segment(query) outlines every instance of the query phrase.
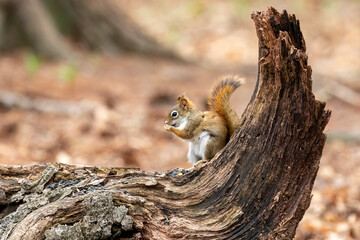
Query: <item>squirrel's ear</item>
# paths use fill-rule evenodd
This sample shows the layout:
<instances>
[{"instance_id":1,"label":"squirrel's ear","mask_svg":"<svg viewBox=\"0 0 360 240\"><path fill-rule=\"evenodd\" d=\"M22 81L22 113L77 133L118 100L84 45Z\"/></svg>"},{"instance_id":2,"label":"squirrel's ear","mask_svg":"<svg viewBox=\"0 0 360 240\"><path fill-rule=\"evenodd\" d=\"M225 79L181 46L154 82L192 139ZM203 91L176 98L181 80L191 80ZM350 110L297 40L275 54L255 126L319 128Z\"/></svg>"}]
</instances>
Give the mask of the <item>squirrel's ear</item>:
<instances>
[{"instance_id":1,"label":"squirrel's ear","mask_svg":"<svg viewBox=\"0 0 360 240\"><path fill-rule=\"evenodd\" d=\"M185 96L179 96L177 100L177 102L183 109L187 111L189 108L189 102Z\"/></svg>"}]
</instances>

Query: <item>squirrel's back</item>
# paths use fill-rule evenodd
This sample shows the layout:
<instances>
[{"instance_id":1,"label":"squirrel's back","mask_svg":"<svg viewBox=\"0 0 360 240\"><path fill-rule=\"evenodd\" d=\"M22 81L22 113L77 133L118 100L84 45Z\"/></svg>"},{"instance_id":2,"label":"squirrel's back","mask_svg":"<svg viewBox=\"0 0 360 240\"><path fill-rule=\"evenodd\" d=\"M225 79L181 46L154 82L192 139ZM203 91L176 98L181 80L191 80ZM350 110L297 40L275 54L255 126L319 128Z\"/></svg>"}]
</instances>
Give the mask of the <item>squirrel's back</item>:
<instances>
[{"instance_id":1,"label":"squirrel's back","mask_svg":"<svg viewBox=\"0 0 360 240\"><path fill-rule=\"evenodd\" d=\"M219 82L215 86L212 90L210 97L209 95L208 103L210 110L216 112L224 118L227 124L229 132L229 136L232 135L239 125L239 119L236 113L229 105L229 96L244 82L237 76L229 75L221 78Z\"/></svg>"}]
</instances>

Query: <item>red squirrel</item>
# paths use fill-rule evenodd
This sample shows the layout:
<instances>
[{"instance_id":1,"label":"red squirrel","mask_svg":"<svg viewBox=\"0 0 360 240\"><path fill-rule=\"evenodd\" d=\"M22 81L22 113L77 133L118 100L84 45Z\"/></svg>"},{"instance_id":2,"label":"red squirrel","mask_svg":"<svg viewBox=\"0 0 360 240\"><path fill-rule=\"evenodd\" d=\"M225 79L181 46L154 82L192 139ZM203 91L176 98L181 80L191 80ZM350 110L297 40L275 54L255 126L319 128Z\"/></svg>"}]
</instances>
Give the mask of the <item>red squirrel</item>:
<instances>
[{"instance_id":1,"label":"red squirrel","mask_svg":"<svg viewBox=\"0 0 360 240\"><path fill-rule=\"evenodd\" d=\"M201 160L206 161L214 157L214 155L222 149L239 125L239 119L236 113L229 105L229 96L242 84L242 80L236 76L229 75L222 77L218 83L213 87L210 95L208 98L209 111L202 112L196 109L196 107L187 97L182 95L177 98L177 103L169 112L165 120L164 128L181 138L189 141L188 159L190 163L195 164Z\"/></svg>"}]
</instances>

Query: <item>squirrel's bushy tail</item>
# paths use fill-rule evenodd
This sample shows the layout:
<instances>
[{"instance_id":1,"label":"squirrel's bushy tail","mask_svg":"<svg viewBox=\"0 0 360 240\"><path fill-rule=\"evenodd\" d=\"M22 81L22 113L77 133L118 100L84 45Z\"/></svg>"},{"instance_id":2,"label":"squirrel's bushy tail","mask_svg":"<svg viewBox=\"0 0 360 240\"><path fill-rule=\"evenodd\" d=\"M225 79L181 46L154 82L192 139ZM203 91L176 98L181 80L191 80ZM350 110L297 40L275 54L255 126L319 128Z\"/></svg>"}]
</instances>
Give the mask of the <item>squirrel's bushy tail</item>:
<instances>
[{"instance_id":1,"label":"squirrel's bushy tail","mask_svg":"<svg viewBox=\"0 0 360 240\"><path fill-rule=\"evenodd\" d=\"M232 93L243 83L243 80L237 76L229 75L221 78L219 82L214 87L210 96L208 100L208 104L211 111L216 111L219 115L223 116L226 121L228 128L230 137L232 135L239 125L239 119L235 111L229 107L229 98Z\"/></svg>"}]
</instances>

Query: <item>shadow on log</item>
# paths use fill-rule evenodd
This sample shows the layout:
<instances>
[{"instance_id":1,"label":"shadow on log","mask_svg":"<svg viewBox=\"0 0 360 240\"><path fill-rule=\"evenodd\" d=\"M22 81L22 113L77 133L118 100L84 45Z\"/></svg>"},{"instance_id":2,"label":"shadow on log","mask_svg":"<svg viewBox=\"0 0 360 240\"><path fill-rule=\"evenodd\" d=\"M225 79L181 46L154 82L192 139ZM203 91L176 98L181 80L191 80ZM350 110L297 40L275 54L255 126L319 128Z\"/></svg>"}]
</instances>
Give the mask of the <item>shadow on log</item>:
<instances>
[{"instance_id":1,"label":"shadow on log","mask_svg":"<svg viewBox=\"0 0 360 240\"><path fill-rule=\"evenodd\" d=\"M183 171L183 175L177 176L170 171L164 177L137 169L84 167L53 163L30 166L0 166L0 200L2 205L1 220L1 239L101 239L293 239L298 224L310 203L312 189L326 137L323 132L331 113L325 110L325 103L316 101L312 92L311 69L307 62L305 44L298 21L294 15L288 15L285 10L282 14L270 7L267 11L252 13L259 41L260 54L258 83L253 96L242 116L241 125L225 148L209 162L190 170Z\"/></svg>"}]
</instances>

